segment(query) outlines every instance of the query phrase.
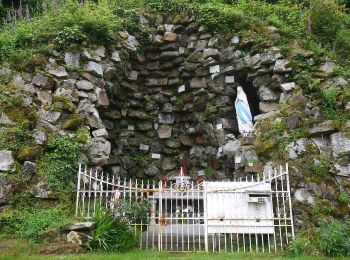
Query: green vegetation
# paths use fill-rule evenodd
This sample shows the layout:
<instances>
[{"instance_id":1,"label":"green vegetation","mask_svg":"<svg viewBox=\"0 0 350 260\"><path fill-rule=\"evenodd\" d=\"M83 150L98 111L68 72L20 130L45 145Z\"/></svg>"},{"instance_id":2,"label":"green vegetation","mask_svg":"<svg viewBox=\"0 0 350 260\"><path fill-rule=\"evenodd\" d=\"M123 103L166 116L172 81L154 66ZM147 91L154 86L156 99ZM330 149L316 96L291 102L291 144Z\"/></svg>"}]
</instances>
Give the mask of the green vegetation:
<instances>
[{"instance_id":1,"label":"green vegetation","mask_svg":"<svg viewBox=\"0 0 350 260\"><path fill-rule=\"evenodd\" d=\"M126 221L121 218L115 217L109 212L99 209L94 216L93 220L96 224L96 228L93 233L93 238L92 242L90 246L92 250L100 250L120 252L126 251L131 249L136 246L136 242L135 237L130 228L127 224Z\"/></svg>"},{"instance_id":2,"label":"green vegetation","mask_svg":"<svg viewBox=\"0 0 350 260\"><path fill-rule=\"evenodd\" d=\"M72 190L74 189L75 185L71 183L73 174L76 174L77 168L78 167L77 162L80 152L79 154L80 147L75 137L74 138L64 137L54 137L48 144L44 154L39 160L37 164L36 170L39 175L46 177L50 185L54 192L60 192L61 197L63 194L69 195Z\"/></svg>"},{"instance_id":3,"label":"green vegetation","mask_svg":"<svg viewBox=\"0 0 350 260\"><path fill-rule=\"evenodd\" d=\"M146 199L138 201L133 201L130 203L128 199L126 199L121 204L119 209L121 214L124 216L127 221L134 223L145 223L143 224L149 223L149 214L148 214L151 207L150 201Z\"/></svg>"},{"instance_id":4,"label":"green vegetation","mask_svg":"<svg viewBox=\"0 0 350 260\"><path fill-rule=\"evenodd\" d=\"M71 220L66 210L60 207L54 207L32 208L27 207L27 209L16 211L11 212L6 215L0 215L0 230L3 235L12 236L17 235L22 238L35 241L42 235L50 231L57 229L63 225L68 224Z\"/></svg>"},{"instance_id":5,"label":"green vegetation","mask_svg":"<svg viewBox=\"0 0 350 260\"><path fill-rule=\"evenodd\" d=\"M350 256L350 224L349 220L347 221L341 221L333 220L329 223L323 223L318 231L319 239L319 244L321 251L325 254L329 256Z\"/></svg>"}]
</instances>

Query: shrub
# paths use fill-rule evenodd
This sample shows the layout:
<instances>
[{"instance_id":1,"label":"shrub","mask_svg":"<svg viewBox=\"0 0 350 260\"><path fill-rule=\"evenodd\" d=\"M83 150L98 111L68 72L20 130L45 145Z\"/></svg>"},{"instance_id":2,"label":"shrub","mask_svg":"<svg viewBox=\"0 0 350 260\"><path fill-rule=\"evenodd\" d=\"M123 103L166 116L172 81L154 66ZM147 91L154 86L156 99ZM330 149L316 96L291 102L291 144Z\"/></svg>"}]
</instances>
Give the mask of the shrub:
<instances>
[{"instance_id":1,"label":"shrub","mask_svg":"<svg viewBox=\"0 0 350 260\"><path fill-rule=\"evenodd\" d=\"M126 222L119 218L114 217L110 212L100 209L98 209L93 219L96 224L96 228L93 233L93 239L90 245L92 250L100 250L120 252L126 251L134 247L136 243L135 237Z\"/></svg>"},{"instance_id":2,"label":"shrub","mask_svg":"<svg viewBox=\"0 0 350 260\"><path fill-rule=\"evenodd\" d=\"M342 27L344 16L344 8L339 4L337 0L310 0L310 17L311 21L312 33L317 36L326 43L333 44L335 41L337 33Z\"/></svg>"},{"instance_id":3,"label":"shrub","mask_svg":"<svg viewBox=\"0 0 350 260\"><path fill-rule=\"evenodd\" d=\"M308 238L300 236L296 236L293 241L289 244L288 251L292 256L300 256L305 254L308 249L310 242Z\"/></svg>"},{"instance_id":4,"label":"shrub","mask_svg":"<svg viewBox=\"0 0 350 260\"><path fill-rule=\"evenodd\" d=\"M77 44L81 44L86 38L86 36L80 31L78 27L74 26L76 27L67 27L63 28L63 30L58 33L57 38L56 38L59 44L63 47L70 47L68 46L75 43Z\"/></svg>"},{"instance_id":5,"label":"shrub","mask_svg":"<svg viewBox=\"0 0 350 260\"><path fill-rule=\"evenodd\" d=\"M329 223L323 223L318 230L319 240L319 246L322 252L328 256L350 256L350 224L349 220L345 221L340 221L332 219Z\"/></svg>"},{"instance_id":6,"label":"shrub","mask_svg":"<svg viewBox=\"0 0 350 260\"><path fill-rule=\"evenodd\" d=\"M199 8L198 13L198 18L201 24L205 26L209 30L214 32L225 33L239 29L242 25L242 23L245 19L243 12L237 8L234 8L230 6L215 3L215 4L208 3L210 4L206 4Z\"/></svg>"},{"instance_id":7,"label":"shrub","mask_svg":"<svg viewBox=\"0 0 350 260\"><path fill-rule=\"evenodd\" d=\"M57 228L61 226L69 223L69 220L64 211L60 209L54 208L48 208L46 209L42 209L36 210L32 212L26 212L22 213L20 218L16 226L16 231L22 238L31 239L35 240L42 234L46 232Z\"/></svg>"},{"instance_id":8,"label":"shrub","mask_svg":"<svg viewBox=\"0 0 350 260\"><path fill-rule=\"evenodd\" d=\"M75 138L71 138L64 136L66 137L56 137L51 140L48 144L47 148L43 156L39 160L36 167L36 171L41 175L47 177L49 183L53 191L60 192L64 192L69 194L70 191L69 186L72 180L72 178L76 173L78 165L77 162L79 155L79 147L78 143Z\"/></svg>"},{"instance_id":9,"label":"shrub","mask_svg":"<svg viewBox=\"0 0 350 260\"><path fill-rule=\"evenodd\" d=\"M119 209L120 213L127 222L134 223L140 223L142 220L142 223L149 223L149 210L151 206L149 201L148 200L134 201L130 204L128 200L124 200L121 205Z\"/></svg>"}]
</instances>

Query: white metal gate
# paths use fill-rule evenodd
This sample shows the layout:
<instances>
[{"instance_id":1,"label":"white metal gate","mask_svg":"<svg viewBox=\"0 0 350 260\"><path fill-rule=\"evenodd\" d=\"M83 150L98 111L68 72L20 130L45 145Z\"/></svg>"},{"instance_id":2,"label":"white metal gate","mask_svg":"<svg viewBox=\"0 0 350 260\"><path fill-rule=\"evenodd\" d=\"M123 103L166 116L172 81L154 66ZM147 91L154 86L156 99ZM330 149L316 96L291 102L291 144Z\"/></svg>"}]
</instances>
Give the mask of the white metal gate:
<instances>
[{"instance_id":1,"label":"white metal gate","mask_svg":"<svg viewBox=\"0 0 350 260\"><path fill-rule=\"evenodd\" d=\"M126 219L138 238L140 249L157 249L161 251L221 251L238 252L242 251L273 252L286 250L289 243L294 237L294 232L288 170L288 165L285 167L279 167L259 177L233 179L232 181L212 182L208 181L194 182L183 176L174 181L165 179L158 182L146 180L129 180L117 178L79 166L76 205L76 214L86 219L91 219L98 208L108 209Z\"/></svg>"}]
</instances>

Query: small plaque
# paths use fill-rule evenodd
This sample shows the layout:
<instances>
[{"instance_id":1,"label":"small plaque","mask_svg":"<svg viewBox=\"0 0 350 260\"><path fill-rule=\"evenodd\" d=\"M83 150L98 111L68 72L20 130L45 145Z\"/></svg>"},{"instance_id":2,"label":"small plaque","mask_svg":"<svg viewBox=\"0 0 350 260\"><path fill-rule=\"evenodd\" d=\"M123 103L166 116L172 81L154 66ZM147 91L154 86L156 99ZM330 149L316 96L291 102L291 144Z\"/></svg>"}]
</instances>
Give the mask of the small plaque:
<instances>
[{"instance_id":1,"label":"small plaque","mask_svg":"<svg viewBox=\"0 0 350 260\"><path fill-rule=\"evenodd\" d=\"M182 85L178 87L178 93L184 92L185 90L185 85Z\"/></svg>"},{"instance_id":2,"label":"small plaque","mask_svg":"<svg viewBox=\"0 0 350 260\"><path fill-rule=\"evenodd\" d=\"M148 151L149 149L149 145L144 144L140 144L139 149L143 151Z\"/></svg>"},{"instance_id":3,"label":"small plaque","mask_svg":"<svg viewBox=\"0 0 350 260\"><path fill-rule=\"evenodd\" d=\"M226 76L225 79L225 83L234 83L235 82L234 77L235 76Z\"/></svg>"},{"instance_id":4,"label":"small plaque","mask_svg":"<svg viewBox=\"0 0 350 260\"><path fill-rule=\"evenodd\" d=\"M198 171L197 175L198 173L198 176L204 176L205 174L204 170L199 170L201 171Z\"/></svg>"},{"instance_id":5,"label":"small plaque","mask_svg":"<svg viewBox=\"0 0 350 260\"><path fill-rule=\"evenodd\" d=\"M216 127L217 131L218 130L223 128L223 124L217 124Z\"/></svg>"},{"instance_id":6,"label":"small plaque","mask_svg":"<svg viewBox=\"0 0 350 260\"><path fill-rule=\"evenodd\" d=\"M157 130L159 126L159 124L158 123L154 123L154 129Z\"/></svg>"},{"instance_id":7,"label":"small plaque","mask_svg":"<svg viewBox=\"0 0 350 260\"><path fill-rule=\"evenodd\" d=\"M219 147L218 150L219 153L222 153L223 151L223 147Z\"/></svg>"},{"instance_id":8,"label":"small plaque","mask_svg":"<svg viewBox=\"0 0 350 260\"><path fill-rule=\"evenodd\" d=\"M161 154L152 153L151 156L152 159L158 159L158 161L161 157Z\"/></svg>"},{"instance_id":9,"label":"small plaque","mask_svg":"<svg viewBox=\"0 0 350 260\"><path fill-rule=\"evenodd\" d=\"M187 50L183 47L179 47L179 53L180 55L185 54L185 50Z\"/></svg>"},{"instance_id":10,"label":"small plaque","mask_svg":"<svg viewBox=\"0 0 350 260\"><path fill-rule=\"evenodd\" d=\"M135 129L136 128L132 125L128 125L128 130L130 131L134 131Z\"/></svg>"},{"instance_id":11,"label":"small plaque","mask_svg":"<svg viewBox=\"0 0 350 260\"><path fill-rule=\"evenodd\" d=\"M219 73L220 71L220 66L218 65L213 65L215 66L210 66L210 70L209 68L210 71L210 74Z\"/></svg>"},{"instance_id":12,"label":"small plaque","mask_svg":"<svg viewBox=\"0 0 350 260\"><path fill-rule=\"evenodd\" d=\"M242 158L240 157L236 157L235 159L235 163L238 164L242 162Z\"/></svg>"},{"instance_id":13,"label":"small plaque","mask_svg":"<svg viewBox=\"0 0 350 260\"><path fill-rule=\"evenodd\" d=\"M253 167L254 165L254 163L250 163L252 162L248 163L249 168L250 167Z\"/></svg>"},{"instance_id":14,"label":"small plaque","mask_svg":"<svg viewBox=\"0 0 350 260\"><path fill-rule=\"evenodd\" d=\"M191 134L195 133L195 128L192 128L192 127L188 129L188 133Z\"/></svg>"}]
</instances>

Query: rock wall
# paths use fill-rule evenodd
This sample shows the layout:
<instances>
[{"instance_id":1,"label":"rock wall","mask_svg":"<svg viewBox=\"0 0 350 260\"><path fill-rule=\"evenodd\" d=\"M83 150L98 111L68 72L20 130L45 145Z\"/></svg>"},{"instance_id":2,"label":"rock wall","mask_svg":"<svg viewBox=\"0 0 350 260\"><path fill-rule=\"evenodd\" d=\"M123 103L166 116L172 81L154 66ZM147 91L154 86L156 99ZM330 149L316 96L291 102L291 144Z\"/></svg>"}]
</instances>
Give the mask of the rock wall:
<instances>
[{"instance_id":1,"label":"rock wall","mask_svg":"<svg viewBox=\"0 0 350 260\"><path fill-rule=\"evenodd\" d=\"M191 178L222 179L259 173L271 166L267 156L258 157L262 152L255 142L255 137L239 137L234 104L237 86L242 86L246 93L256 122L273 117L274 122L286 122L286 129L296 129L301 118L299 112L308 117L320 116L320 109L299 92L295 93L296 83L290 80L292 69L289 62L271 40L256 44L254 38L233 35L228 39L208 33L193 17L178 17L166 22L160 17L152 26L144 19L140 19L151 31L148 39L137 39L125 31L119 31L119 40L111 50L102 46L79 48L72 46L71 50L65 52L53 50L43 67L35 68L35 73L16 73L8 69L2 69L1 74L11 86L23 90L17 93L29 107L33 107L39 112L33 136L39 148L46 143L48 133L55 132L66 135L81 127L86 127L91 135L81 156L81 161L120 177L154 178L171 177L178 174L180 165L184 165ZM350 152L349 139L334 128L323 124L310 129L310 135L287 145L285 151L290 161L297 160L313 147L316 154L328 153L330 149L335 159L344 152ZM296 172L293 185L296 189L296 199L302 202L314 203L311 193L336 201L339 189L346 192L349 164L342 157L334 166L340 175L347 176L338 182L334 181L321 189L312 182L305 182L304 176L298 176L298 168L292 168ZM14 158L11 151L0 151L0 171L13 171ZM33 159L23 154L23 171L33 172ZM0 124L13 125L12 115L3 111L0 118ZM300 104L298 108L280 114L280 104ZM272 40L280 37L276 28L272 26L265 28ZM47 184L40 182L37 186L38 196L49 196L42 187ZM9 186L3 185L0 191L0 199L4 198ZM327 63L320 70L327 74L331 64ZM312 55L304 53L304 57L312 64ZM332 134L329 139L320 138Z\"/></svg>"}]
</instances>

